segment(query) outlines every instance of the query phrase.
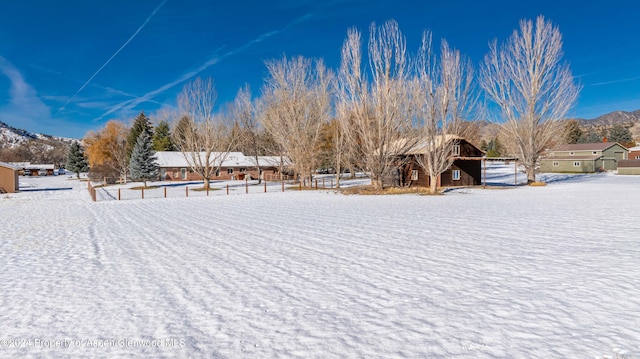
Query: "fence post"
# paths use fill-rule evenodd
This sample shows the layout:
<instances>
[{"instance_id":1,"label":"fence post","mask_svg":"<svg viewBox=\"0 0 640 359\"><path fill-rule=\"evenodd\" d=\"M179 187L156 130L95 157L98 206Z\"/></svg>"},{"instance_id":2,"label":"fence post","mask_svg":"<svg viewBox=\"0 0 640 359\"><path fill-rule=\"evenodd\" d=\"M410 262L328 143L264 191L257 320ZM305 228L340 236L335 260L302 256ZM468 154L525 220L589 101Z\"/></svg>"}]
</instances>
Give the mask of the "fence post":
<instances>
[{"instance_id":1,"label":"fence post","mask_svg":"<svg viewBox=\"0 0 640 359\"><path fill-rule=\"evenodd\" d=\"M168 197L167 196L167 187L164 187L164 198Z\"/></svg>"},{"instance_id":2,"label":"fence post","mask_svg":"<svg viewBox=\"0 0 640 359\"><path fill-rule=\"evenodd\" d=\"M188 197L188 186L186 186L185 189L186 197Z\"/></svg>"},{"instance_id":3,"label":"fence post","mask_svg":"<svg viewBox=\"0 0 640 359\"><path fill-rule=\"evenodd\" d=\"M144 199L144 186L141 190L141 199Z\"/></svg>"},{"instance_id":4,"label":"fence post","mask_svg":"<svg viewBox=\"0 0 640 359\"><path fill-rule=\"evenodd\" d=\"M248 194L248 180L245 176L245 184L246 194Z\"/></svg>"},{"instance_id":5,"label":"fence post","mask_svg":"<svg viewBox=\"0 0 640 359\"><path fill-rule=\"evenodd\" d=\"M330 188L333 189L333 179L331 179L330 182Z\"/></svg>"},{"instance_id":6,"label":"fence post","mask_svg":"<svg viewBox=\"0 0 640 359\"><path fill-rule=\"evenodd\" d=\"M301 192L302 188L302 181L299 181L299 189Z\"/></svg>"},{"instance_id":7,"label":"fence post","mask_svg":"<svg viewBox=\"0 0 640 359\"><path fill-rule=\"evenodd\" d=\"M325 179L323 176L322 181L322 188L325 189Z\"/></svg>"},{"instance_id":8,"label":"fence post","mask_svg":"<svg viewBox=\"0 0 640 359\"><path fill-rule=\"evenodd\" d=\"M209 196L209 186L207 186L206 189L206 196Z\"/></svg>"},{"instance_id":9,"label":"fence post","mask_svg":"<svg viewBox=\"0 0 640 359\"><path fill-rule=\"evenodd\" d=\"M227 182L226 189L226 194L229 195L229 185Z\"/></svg>"},{"instance_id":10,"label":"fence post","mask_svg":"<svg viewBox=\"0 0 640 359\"><path fill-rule=\"evenodd\" d=\"M267 190L267 183L265 179L264 181L264 191L266 194Z\"/></svg>"},{"instance_id":11,"label":"fence post","mask_svg":"<svg viewBox=\"0 0 640 359\"><path fill-rule=\"evenodd\" d=\"M121 199L121 190L122 189L118 188L118 201L122 200Z\"/></svg>"},{"instance_id":12,"label":"fence post","mask_svg":"<svg viewBox=\"0 0 640 359\"><path fill-rule=\"evenodd\" d=\"M316 191L318 188L318 181L319 180L315 179L315 187Z\"/></svg>"},{"instance_id":13,"label":"fence post","mask_svg":"<svg viewBox=\"0 0 640 359\"><path fill-rule=\"evenodd\" d=\"M284 181L284 179L281 180L282 184L282 192L286 191L285 190Z\"/></svg>"}]
</instances>

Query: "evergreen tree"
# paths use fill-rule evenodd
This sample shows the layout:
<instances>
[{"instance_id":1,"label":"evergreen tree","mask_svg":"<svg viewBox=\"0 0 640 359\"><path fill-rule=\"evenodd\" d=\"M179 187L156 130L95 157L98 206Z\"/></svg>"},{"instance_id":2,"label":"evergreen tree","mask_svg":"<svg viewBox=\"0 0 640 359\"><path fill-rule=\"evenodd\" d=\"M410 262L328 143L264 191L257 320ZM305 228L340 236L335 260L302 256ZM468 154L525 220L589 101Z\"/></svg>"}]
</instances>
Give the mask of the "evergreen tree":
<instances>
[{"instance_id":1,"label":"evergreen tree","mask_svg":"<svg viewBox=\"0 0 640 359\"><path fill-rule=\"evenodd\" d=\"M167 121L161 121L156 127L153 136L152 140L153 144L153 149L156 151L175 151L176 149L171 138L171 135L169 125Z\"/></svg>"},{"instance_id":2,"label":"evergreen tree","mask_svg":"<svg viewBox=\"0 0 640 359\"><path fill-rule=\"evenodd\" d=\"M486 158L487 157L499 157L503 155L504 153L504 147L500 142L497 137L496 137L487 144Z\"/></svg>"},{"instance_id":3,"label":"evergreen tree","mask_svg":"<svg viewBox=\"0 0 640 359\"><path fill-rule=\"evenodd\" d=\"M172 136L172 140L177 150L182 151L185 149L180 148L180 144L185 144L188 136L198 135L194 131L194 121L187 116L183 116L178 122L173 131Z\"/></svg>"},{"instance_id":4,"label":"evergreen tree","mask_svg":"<svg viewBox=\"0 0 640 359\"><path fill-rule=\"evenodd\" d=\"M136 143L141 132L145 132L150 139L153 135L153 129L149 119L142 111L135 120L128 134L127 139L127 157L130 161L132 154L133 148L135 147Z\"/></svg>"},{"instance_id":5,"label":"evergreen tree","mask_svg":"<svg viewBox=\"0 0 640 359\"><path fill-rule=\"evenodd\" d=\"M151 138L147 132L142 131L139 136L133 149L129 165L130 175L134 181L144 181L144 187L147 187L147 181L156 178L158 175L158 164L156 163L155 152L152 146L152 142Z\"/></svg>"},{"instance_id":6,"label":"evergreen tree","mask_svg":"<svg viewBox=\"0 0 640 359\"><path fill-rule=\"evenodd\" d=\"M482 139L480 143L480 149L483 151L487 152L489 150L488 143L487 144L486 140Z\"/></svg>"},{"instance_id":7,"label":"evergreen tree","mask_svg":"<svg viewBox=\"0 0 640 359\"><path fill-rule=\"evenodd\" d=\"M80 172L87 172L89 169L88 163L85 157L84 150L82 146L78 141L74 141L70 146L65 168L76 173L78 180L80 177Z\"/></svg>"},{"instance_id":8,"label":"evergreen tree","mask_svg":"<svg viewBox=\"0 0 640 359\"><path fill-rule=\"evenodd\" d=\"M564 129L564 142L567 144L573 144L578 143L580 139L583 135L583 133L577 120L570 120L566 122Z\"/></svg>"},{"instance_id":9,"label":"evergreen tree","mask_svg":"<svg viewBox=\"0 0 640 359\"><path fill-rule=\"evenodd\" d=\"M602 142L602 137L595 132L594 131L590 131L585 134L582 135L578 141L578 143L598 143Z\"/></svg>"},{"instance_id":10,"label":"evergreen tree","mask_svg":"<svg viewBox=\"0 0 640 359\"><path fill-rule=\"evenodd\" d=\"M619 125L617 125L608 130L608 142L617 142L623 145L623 146L632 147L636 144L633 140L633 137L629 129Z\"/></svg>"}]
</instances>

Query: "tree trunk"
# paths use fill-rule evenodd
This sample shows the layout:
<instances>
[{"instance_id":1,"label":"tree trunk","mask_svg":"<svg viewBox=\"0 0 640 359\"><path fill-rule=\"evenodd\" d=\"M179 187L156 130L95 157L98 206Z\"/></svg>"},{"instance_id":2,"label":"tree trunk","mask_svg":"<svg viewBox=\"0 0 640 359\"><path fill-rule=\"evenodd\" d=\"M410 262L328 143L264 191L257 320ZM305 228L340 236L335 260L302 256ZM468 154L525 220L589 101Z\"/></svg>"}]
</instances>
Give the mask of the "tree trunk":
<instances>
[{"instance_id":1,"label":"tree trunk","mask_svg":"<svg viewBox=\"0 0 640 359\"><path fill-rule=\"evenodd\" d=\"M430 175L430 181L429 192L430 194L434 194L437 193L438 179L438 175Z\"/></svg>"},{"instance_id":2,"label":"tree trunk","mask_svg":"<svg viewBox=\"0 0 640 359\"><path fill-rule=\"evenodd\" d=\"M204 184L203 188L205 189L209 189L210 187L210 179L208 178L204 178Z\"/></svg>"},{"instance_id":3,"label":"tree trunk","mask_svg":"<svg viewBox=\"0 0 640 359\"><path fill-rule=\"evenodd\" d=\"M373 186L376 190L380 190L383 189L383 183L381 178L377 177L372 177L371 182Z\"/></svg>"},{"instance_id":4,"label":"tree trunk","mask_svg":"<svg viewBox=\"0 0 640 359\"><path fill-rule=\"evenodd\" d=\"M535 174L535 166L531 165L527 165L529 166L525 166L525 168L527 176L527 184L530 184L536 181Z\"/></svg>"}]
</instances>

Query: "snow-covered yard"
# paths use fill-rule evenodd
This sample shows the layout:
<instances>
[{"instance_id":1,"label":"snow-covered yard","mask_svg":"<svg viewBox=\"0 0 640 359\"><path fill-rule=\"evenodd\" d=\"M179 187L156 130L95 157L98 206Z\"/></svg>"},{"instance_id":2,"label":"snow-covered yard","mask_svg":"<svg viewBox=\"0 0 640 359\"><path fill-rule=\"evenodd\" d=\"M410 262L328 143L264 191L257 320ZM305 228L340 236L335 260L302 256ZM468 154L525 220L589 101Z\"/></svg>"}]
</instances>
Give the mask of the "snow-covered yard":
<instances>
[{"instance_id":1,"label":"snow-covered yard","mask_svg":"<svg viewBox=\"0 0 640 359\"><path fill-rule=\"evenodd\" d=\"M611 357L640 358L640 177L601 174L584 176L547 176L548 187L453 190L444 195L347 196L327 191L275 191L232 195L199 196L91 202L85 183L64 177L21 179L22 193L0 196L0 357L63 357L352 358L596 358Z\"/></svg>"}]
</instances>

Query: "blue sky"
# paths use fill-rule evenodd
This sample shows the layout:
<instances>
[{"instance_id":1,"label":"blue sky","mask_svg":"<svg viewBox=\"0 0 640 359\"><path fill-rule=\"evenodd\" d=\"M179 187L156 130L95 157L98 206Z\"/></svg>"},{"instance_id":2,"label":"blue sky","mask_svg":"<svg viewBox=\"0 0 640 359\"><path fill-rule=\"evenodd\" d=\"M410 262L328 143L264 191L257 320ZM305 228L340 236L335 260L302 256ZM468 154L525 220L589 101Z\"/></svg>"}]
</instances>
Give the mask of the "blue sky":
<instances>
[{"instance_id":1,"label":"blue sky","mask_svg":"<svg viewBox=\"0 0 640 359\"><path fill-rule=\"evenodd\" d=\"M153 118L164 109L172 108L183 85L198 76L214 78L220 106L232 101L240 87L249 84L255 96L259 93L265 73L264 61L285 55L323 58L329 67L337 68L342 44L349 26L358 28L367 36L370 23L395 19L406 36L409 50L416 51L423 30L431 29L435 40L445 39L478 65L493 38L502 43L519 25L519 20L543 15L559 27L563 35L565 58L583 89L576 105L568 115L572 117L592 118L616 110L640 110L640 23L637 19L640 3L629 0L590 1L577 4L572 1L488 1L466 0L451 1L309 0L255 1L155 0L58 0L25 0L21 1L4 1L0 8L0 120L18 128L60 136L82 138L88 130L100 129L110 118L129 122L142 110Z\"/></svg>"}]
</instances>

